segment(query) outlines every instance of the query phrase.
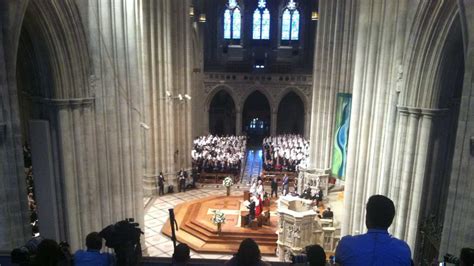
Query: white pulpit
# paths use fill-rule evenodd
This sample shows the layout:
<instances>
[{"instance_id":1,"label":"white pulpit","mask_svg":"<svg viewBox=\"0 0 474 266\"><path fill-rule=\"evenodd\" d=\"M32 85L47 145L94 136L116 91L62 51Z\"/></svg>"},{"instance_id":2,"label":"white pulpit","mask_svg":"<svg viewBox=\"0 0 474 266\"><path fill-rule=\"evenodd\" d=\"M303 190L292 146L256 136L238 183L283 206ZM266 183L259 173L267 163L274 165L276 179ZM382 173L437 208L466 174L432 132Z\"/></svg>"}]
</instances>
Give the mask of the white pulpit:
<instances>
[{"instance_id":1,"label":"white pulpit","mask_svg":"<svg viewBox=\"0 0 474 266\"><path fill-rule=\"evenodd\" d=\"M300 254L306 246L311 245L318 242L316 230L317 228L317 222L315 221L316 213L311 206L311 201L288 195L279 198L278 205L279 225L277 233L278 233L278 253L280 260L288 260L289 255L294 254Z\"/></svg>"}]
</instances>

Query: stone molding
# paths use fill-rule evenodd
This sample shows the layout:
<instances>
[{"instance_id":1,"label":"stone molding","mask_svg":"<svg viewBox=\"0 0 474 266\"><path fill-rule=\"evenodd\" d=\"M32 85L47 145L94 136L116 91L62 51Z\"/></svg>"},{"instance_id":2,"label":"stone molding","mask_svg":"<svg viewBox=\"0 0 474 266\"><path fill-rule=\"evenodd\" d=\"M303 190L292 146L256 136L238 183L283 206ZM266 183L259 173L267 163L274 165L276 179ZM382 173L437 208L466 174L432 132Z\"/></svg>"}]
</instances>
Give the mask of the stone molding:
<instances>
[{"instance_id":1,"label":"stone molding","mask_svg":"<svg viewBox=\"0 0 474 266\"><path fill-rule=\"evenodd\" d=\"M84 106L91 105L95 102L95 98L79 98L61 99L57 99L45 98L33 96L32 98L33 102L60 107L71 107Z\"/></svg>"}]
</instances>

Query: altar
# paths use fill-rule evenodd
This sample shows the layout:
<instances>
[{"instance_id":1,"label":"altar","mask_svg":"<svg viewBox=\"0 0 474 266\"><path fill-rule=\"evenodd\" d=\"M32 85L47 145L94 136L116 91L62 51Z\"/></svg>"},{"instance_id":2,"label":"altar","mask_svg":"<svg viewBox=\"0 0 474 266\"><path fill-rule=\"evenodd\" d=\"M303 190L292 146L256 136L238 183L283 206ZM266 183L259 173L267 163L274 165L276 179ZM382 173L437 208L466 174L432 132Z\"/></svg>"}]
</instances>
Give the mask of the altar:
<instances>
[{"instance_id":1,"label":"altar","mask_svg":"<svg viewBox=\"0 0 474 266\"><path fill-rule=\"evenodd\" d=\"M270 206L264 208L264 212L268 211L268 223L263 223L259 226L259 220L255 218L255 224L248 226L242 226L243 218L248 214L248 210L243 203L244 201L244 193L240 196L212 196L185 202L177 205L174 210L176 219L178 226L176 233L177 240L181 243L186 243L192 249L199 252L203 252L233 254L236 253L242 240L246 238L253 238L258 244L262 254L269 255L275 255L275 251L277 247L277 233L278 217L276 213L277 205L274 201ZM214 210L218 210L224 214L226 219L225 223L221 225L221 232L218 232L217 227L211 220ZM162 233L171 237L171 228L168 220L162 228Z\"/></svg>"}]
</instances>

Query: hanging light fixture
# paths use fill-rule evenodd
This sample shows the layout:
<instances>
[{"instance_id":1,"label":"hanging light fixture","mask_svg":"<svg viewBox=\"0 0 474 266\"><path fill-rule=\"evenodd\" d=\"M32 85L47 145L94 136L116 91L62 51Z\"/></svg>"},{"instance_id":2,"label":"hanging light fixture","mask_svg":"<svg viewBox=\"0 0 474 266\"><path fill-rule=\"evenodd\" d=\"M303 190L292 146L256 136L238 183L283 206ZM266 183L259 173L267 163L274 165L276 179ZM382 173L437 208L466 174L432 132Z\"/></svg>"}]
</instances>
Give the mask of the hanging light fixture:
<instances>
[{"instance_id":1,"label":"hanging light fixture","mask_svg":"<svg viewBox=\"0 0 474 266\"><path fill-rule=\"evenodd\" d=\"M193 6L190 6L189 11L189 15L190 17L194 17L195 13L194 8Z\"/></svg>"},{"instance_id":2,"label":"hanging light fixture","mask_svg":"<svg viewBox=\"0 0 474 266\"><path fill-rule=\"evenodd\" d=\"M200 14L199 18L199 22L201 23L205 23L206 21L206 14L202 13L204 14Z\"/></svg>"},{"instance_id":3,"label":"hanging light fixture","mask_svg":"<svg viewBox=\"0 0 474 266\"><path fill-rule=\"evenodd\" d=\"M312 20L315 21L319 20L319 13L317 11L313 11L311 17Z\"/></svg>"}]
</instances>

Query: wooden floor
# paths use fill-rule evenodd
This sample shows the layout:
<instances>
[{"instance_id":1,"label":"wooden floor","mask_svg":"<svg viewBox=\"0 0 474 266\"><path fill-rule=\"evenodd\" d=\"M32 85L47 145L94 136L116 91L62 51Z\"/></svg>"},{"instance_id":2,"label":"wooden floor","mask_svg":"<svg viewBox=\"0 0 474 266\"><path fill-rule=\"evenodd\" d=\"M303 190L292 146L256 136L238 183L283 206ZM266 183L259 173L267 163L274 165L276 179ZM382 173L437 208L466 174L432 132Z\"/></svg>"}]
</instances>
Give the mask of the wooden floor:
<instances>
[{"instance_id":1,"label":"wooden floor","mask_svg":"<svg viewBox=\"0 0 474 266\"><path fill-rule=\"evenodd\" d=\"M277 209L276 202L272 202L270 209L272 214L270 220L272 225L260 227L255 229L240 227L240 221L239 214L242 207L241 204L243 196L212 196L187 202L177 205L174 210L179 229L176 233L178 242L187 244L194 250L198 252L223 253L230 254L236 253L242 240L246 238L252 238L258 243L262 254L271 255L275 255L277 236L276 232L278 224L278 218L273 212ZM222 232L218 234L216 225L211 222L212 212L213 209L217 209L226 213L226 223L222 225ZM166 236L171 236L171 228L168 220L163 227L162 231Z\"/></svg>"}]
</instances>

